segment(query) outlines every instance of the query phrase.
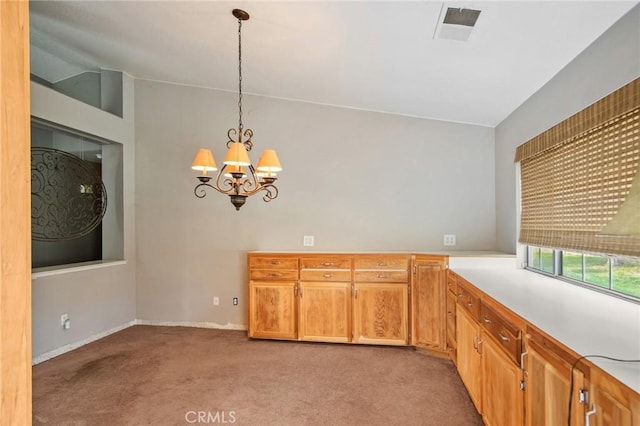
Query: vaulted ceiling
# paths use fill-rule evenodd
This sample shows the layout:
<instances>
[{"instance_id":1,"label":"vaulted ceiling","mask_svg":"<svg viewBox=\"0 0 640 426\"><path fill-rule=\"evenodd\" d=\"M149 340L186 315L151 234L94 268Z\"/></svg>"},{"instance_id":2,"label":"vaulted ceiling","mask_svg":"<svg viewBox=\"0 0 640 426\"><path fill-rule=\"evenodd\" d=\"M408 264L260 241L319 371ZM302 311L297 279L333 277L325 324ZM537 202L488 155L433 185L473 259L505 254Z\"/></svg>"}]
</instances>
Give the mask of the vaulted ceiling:
<instances>
[{"instance_id":1,"label":"vaulted ceiling","mask_svg":"<svg viewBox=\"0 0 640 426\"><path fill-rule=\"evenodd\" d=\"M231 14L232 8L242 8L252 16L243 25L243 91L252 94L405 115L492 126L497 125L634 6L638 2L592 1L485 2L379 1L291 1L287 2L255 1L222 2L216 1L31 1L32 72L52 82L66 78L82 70L105 68L125 71L133 77L233 91L237 90L237 21ZM466 8L482 11L466 42L442 38L440 25L448 8Z\"/></svg>"}]
</instances>

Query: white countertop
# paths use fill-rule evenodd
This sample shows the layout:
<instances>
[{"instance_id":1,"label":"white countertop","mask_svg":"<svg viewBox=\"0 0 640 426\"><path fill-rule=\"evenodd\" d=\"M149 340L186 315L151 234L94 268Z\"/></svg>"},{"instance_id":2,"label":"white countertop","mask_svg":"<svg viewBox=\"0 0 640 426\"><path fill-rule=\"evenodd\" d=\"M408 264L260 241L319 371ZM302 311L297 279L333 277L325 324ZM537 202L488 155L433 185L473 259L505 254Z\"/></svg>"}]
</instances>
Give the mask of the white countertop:
<instances>
[{"instance_id":1,"label":"white countertop","mask_svg":"<svg viewBox=\"0 0 640 426\"><path fill-rule=\"evenodd\" d=\"M580 355L603 355L616 358L640 360L640 305L629 301L610 296L556 279L522 269L516 268L516 258L452 257L449 262L452 270L488 295L565 345ZM640 363L620 363L594 358L592 362L634 390L640 393Z\"/></svg>"}]
</instances>

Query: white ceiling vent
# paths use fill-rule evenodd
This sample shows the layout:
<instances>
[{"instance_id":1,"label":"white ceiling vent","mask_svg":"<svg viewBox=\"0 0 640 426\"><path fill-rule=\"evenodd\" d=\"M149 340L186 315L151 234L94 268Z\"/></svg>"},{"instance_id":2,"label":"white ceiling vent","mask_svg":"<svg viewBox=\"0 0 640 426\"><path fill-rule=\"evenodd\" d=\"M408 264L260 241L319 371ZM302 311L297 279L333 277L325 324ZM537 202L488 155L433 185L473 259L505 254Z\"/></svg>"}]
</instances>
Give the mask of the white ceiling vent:
<instances>
[{"instance_id":1,"label":"white ceiling vent","mask_svg":"<svg viewBox=\"0 0 640 426\"><path fill-rule=\"evenodd\" d=\"M465 8L447 7L444 5L440 15L440 19L433 38L448 39L462 41L468 40L481 12L480 10L470 9Z\"/></svg>"}]
</instances>

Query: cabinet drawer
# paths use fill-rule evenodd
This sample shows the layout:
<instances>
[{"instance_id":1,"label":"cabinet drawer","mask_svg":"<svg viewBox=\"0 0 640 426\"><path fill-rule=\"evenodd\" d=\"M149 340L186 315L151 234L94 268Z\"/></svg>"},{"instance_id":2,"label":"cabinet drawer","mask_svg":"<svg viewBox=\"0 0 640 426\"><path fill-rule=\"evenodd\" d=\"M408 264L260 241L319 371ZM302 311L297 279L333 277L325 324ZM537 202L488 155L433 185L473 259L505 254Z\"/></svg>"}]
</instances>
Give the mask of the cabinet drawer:
<instances>
[{"instance_id":1,"label":"cabinet drawer","mask_svg":"<svg viewBox=\"0 0 640 426\"><path fill-rule=\"evenodd\" d=\"M380 269L395 270L401 270L405 271L408 270L409 260L408 256L402 255L382 255L378 256L370 256L356 257L354 262L355 270L376 270Z\"/></svg>"},{"instance_id":2,"label":"cabinet drawer","mask_svg":"<svg viewBox=\"0 0 640 426\"><path fill-rule=\"evenodd\" d=\"M301 269L351 269L351 258L339 257L320 257L316 258L301 258Z\"/></svg>"},{"instance_id":3,"label":"cabinet drawer","mask_svg":"<svg viewBox=\"0 0 640 426\"><path fill-rule=\"evenodd\" d=\"M249 263L250 269L298 269L298 259L294 257L251 257Z\"/></svg>"},{"instance_id":4,"label":"cabinet drawer","mask_svg":"<svg viewBox=\"0 0 640 426\"><path fill-rule=\"evenodd\" d=\"M449 271L447 275L447 289L454 294L457 294L457 277L454 272Z\"/></svg>"},{"instance_id":5,"label":"cabinet drawer","mask_svg":"<svg viewBox=\"0 0 640 426\"><path fill-rule=\"evenodd\" d=\"M300 270L300 281L330 281L351 282L351 270Z\"/></svg>"},{"instance_id":6,"label":"cabinet drawer","mask_svg":"<svg viewBox=\"0 0 640 426\"><path fill-rule=\"evenodd\" d=\"M408 282L408 271L381 271L356 271L353 279L357 282L395 282L404 283Z\"/></svg>"},{"instance_id":7,"label":"cabinet drawer","mask_svg":"<svg viewBox=\"0 0 640 426\"><path fill-rule=\"evenodd\" d=\"M276 280L298 280L298 270L273 270L254 269L250 271L250 280L267 280L271 281Z\"/></svg>"},{"instance_id":8,"label":"cabinet drawer","mask_svg":"<svg viewBox=\"0 0 640 426\"><path fill-rule=\"evenodd\" d=\"M480 301L479 297L474 294L458 282L457 289L458 304L465 310L471 314L474 319L479 320L480 314Z\"/></svg>"},{"instance_id":9,"label":"cabinet drawer","mask_svg":"<svg viewBox=\"0 0 640 426\"><path fill-rule=\"evenodd\" d=\"M508 356L517 364L519 364L520 350L520 331L514 326L486 305L482 303L480 310L480 321L486 333L491 335L497 341Z\"/></svg>"}]
</instances>

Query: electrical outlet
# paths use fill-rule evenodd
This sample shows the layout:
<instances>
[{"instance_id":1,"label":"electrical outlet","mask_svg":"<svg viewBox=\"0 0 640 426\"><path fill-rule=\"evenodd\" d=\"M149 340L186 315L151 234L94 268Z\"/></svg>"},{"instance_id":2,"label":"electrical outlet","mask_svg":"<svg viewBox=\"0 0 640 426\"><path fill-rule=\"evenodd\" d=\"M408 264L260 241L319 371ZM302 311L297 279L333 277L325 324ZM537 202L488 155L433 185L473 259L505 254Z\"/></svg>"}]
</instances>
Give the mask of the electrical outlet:
<instances>
[{"instance_id":1,"label":"electrical outlet","mask_svg":"<svg viewBox=\"0 0 640 426\"><path fill-rule=\"evenodd\" d=\"M233 300L233 305L236 306L238 305L238 297L234 297Z\"/></svg>"},{"instance_id":2,"label":"electrical outlet","mask_svg":"<svg viewBox=\"0 0 640 426\"><path fill-rule=\"evenodd\" d=\"M219 306L219 296L218 298L217 296L213 298L213 305L215 306Z\"/></svg>"},{"instance_id":3,"label":"electrical outlet","mask_svg":"<svg viewBox=\"0 0 640 426\"><path fill-rule=\"evenodd\" d=\"M443 242L444 246L455 246L456 244L456 235L454 234L445 234L444 237Z\"/></svg>"},{"instance_id":4,"label":"electrical outlet","mask_svg":"<svg viewBox=\"0 0 640 426\"><path fill-rule=\"evenodd\" d=\"M60 318L62 328L66 330L70 329L71 325L71 322L68 314L62 314Z\"/></svg>"},{"instance_id":5,"label":"electrical outlet","mask_svg":"<svg viewBox=\"0 0 640 426\"><path fill-rule=\"evenodd\" d=\"M303 239L303 246L314 246L314 236L304 236Z\"/></svg>"}]
</instances>

